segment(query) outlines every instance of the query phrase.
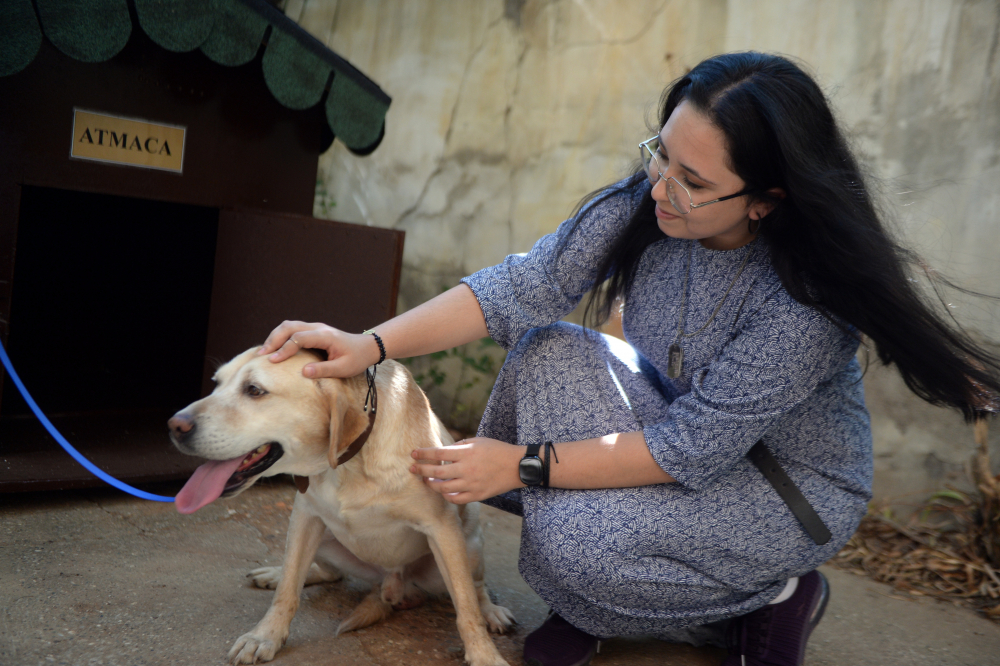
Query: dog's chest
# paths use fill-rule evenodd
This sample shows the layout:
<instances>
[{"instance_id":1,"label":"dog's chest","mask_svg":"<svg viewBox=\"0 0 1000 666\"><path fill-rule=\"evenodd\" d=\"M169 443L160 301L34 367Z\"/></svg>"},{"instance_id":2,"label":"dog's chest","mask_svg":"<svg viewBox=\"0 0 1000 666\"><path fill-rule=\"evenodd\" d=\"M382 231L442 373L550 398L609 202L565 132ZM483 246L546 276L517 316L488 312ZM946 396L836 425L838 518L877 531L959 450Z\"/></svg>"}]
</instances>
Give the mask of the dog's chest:
<instances>
[{"instance_id":1,"label":"dog's chest","mask_svg":"<svg viewBox=\"0 0 1000 666\"><path fill-rule=\"evenodd\" d=\"M413 561L430 552L426 536L417 530L408 522L401 519L391 511L391 506L380 504L370 504L346 506L338 496L336 484L325 483L311 486L305 497L311 509L324 523L336 539L362 561L388 568L393 568Z\"/></svg>"}]
</instances>

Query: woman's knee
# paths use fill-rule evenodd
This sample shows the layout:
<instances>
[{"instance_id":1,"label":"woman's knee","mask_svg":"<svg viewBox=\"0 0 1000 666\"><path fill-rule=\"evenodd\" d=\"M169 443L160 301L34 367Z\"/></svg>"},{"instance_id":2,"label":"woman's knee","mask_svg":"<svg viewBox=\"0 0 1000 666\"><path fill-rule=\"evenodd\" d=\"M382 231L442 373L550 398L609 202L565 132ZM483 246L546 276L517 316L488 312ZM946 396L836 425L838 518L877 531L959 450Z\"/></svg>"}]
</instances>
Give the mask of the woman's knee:
<instances>
[{"instance_id":1,"label":"woman's knee","mask_svg":"<svg viewBox=\"0 0 1000 666\"><path fill-rule=\"evenodd\" d=\"M525 513L525 531L522 542L527 544L533 552L533 559L550 572L551 577L574 576L572 569L580 563L592 563L620 559L621 541L627 539L627 527L612 531L595 513L603 514L599 495L607 495L609 491L590 491L549 489L533 491Z\"/></svg>"},{"instance_id":2,"label":"woman's knee","mask_svg":"<svg viewBox=\"0 0 1000 666\"><path fill-rule=\"evenodd\" d=\"M524 335L511 352L517 357L529 361L542 361L548 359L557 359L564 361L591 356L593 345L597 344L600 334L577 325L564 322L557 322L547 326L530 329Z\"/></svg>"}]
</instances>

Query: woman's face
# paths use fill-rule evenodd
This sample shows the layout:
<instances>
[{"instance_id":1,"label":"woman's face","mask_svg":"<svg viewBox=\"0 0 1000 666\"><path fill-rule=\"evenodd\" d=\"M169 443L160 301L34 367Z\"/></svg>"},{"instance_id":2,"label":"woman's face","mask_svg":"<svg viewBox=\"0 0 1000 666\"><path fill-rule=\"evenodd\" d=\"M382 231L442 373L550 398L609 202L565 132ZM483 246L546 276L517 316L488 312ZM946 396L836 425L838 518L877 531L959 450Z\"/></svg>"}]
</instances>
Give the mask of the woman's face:
<instances>
[{"instance_id":1,"label":"woman's face","mask_svg":"<svg viewBox=\"0 0 1000 666\"><path fill-rule=\"evenodd\" d=\"M728 168L724 134L687 101L682 101L675 109L660 132L658 158L665 178L674 177L690 192L690 198L695 205L740 192L745 186L745 182ZM771 208L763 204L750 204L749 197L743 196L693 209L688 214L680 214L669 200L666 180L661 178L653 187L651 194L656 203L655 212L659 228L668 236L675 238L698 239L708 249L727 250L742 246L754 239L755 234L750 233L750 219L759 220ZM685 191L673 184L677 197L686 198ZM759 222L753 222L754 232L759 226Z\"/></svg>"}]
</instances>

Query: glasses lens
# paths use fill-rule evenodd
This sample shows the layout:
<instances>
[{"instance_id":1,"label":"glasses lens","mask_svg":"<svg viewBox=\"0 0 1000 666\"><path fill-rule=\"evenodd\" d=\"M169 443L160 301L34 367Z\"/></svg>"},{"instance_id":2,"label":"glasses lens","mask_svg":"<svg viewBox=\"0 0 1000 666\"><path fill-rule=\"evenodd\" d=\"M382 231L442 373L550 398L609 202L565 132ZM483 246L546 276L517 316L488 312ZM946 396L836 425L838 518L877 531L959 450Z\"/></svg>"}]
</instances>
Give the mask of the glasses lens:
<instances>
[{"instance_id":1,"label":"glasses lens","mask_svg":"<svg viewBox=\"0 0 1000 666\"><path fill-rule=\"evenodd\" d=\"M691 212L691 200L689 195L685 189L672 177L666 179L668 199L676 210L684 215Z\"/></svg>"}]
</instances>

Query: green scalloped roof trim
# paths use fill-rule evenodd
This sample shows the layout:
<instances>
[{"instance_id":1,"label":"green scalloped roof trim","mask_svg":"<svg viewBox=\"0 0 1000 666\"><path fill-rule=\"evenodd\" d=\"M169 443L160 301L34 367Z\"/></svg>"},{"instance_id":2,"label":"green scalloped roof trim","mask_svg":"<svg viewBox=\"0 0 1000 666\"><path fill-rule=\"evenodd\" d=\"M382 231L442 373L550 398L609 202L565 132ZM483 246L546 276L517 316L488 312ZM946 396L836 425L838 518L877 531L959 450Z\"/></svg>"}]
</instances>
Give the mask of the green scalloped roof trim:
<instances>
[{"instance_id":1,"label":"green scalloped roof trim","mask_svg":"<svg viewBox=\"0 0 1000 666\"><path fill-rule=\"evenodd\" d=\"M0 0L0 77L21 72L37 56L43 33L58 50L73 58L85 62L103 62L117 55L127 44L133 28L128 5L132 1L141 28L157 45L170 51L185 52L200 48L211 61L228 66L244 65L255 58L268 34L261 65L266 85L278 103L298 111L317 105L330 85L325 107L326 118L334 134L349 148L358 152L369 152L378 144L391 98L363 74L263 0L36 0L34 9L31 0Z\"/></svg>"},{"instance_id":2,"label":"green scalloped roof trim","mask_svg":"<svg viewBox=\"0 0 1000 666\"><path fill-rule=\"evenodd\" d=\"M245 64L253 60L258 52L269 23L256 12L242 4L225 0L213 0L217 15L212 31L201 47L202 52L212 61L225 66L237 66Z\"/></svg>"},{"instance_id":3,"label":"green scalloped roof trim","mask_svg":"<svg viewBox=\"0 0 1000 666\"><path fill-rule=\"evenodd\" d=\"M0 41L0 77L11 75L21 71L31 63L37 54L42 42L42 33L37 20L31 0L1 0L0 5L0 35L4 36Z\"/></svg>"},{"instance_id":4,"label":"green scalloped roof trim","mask_svg":"<svg viewBox=\"0 0 1000 666\"><path fill-rule=\"evenodd\" d=\"M82 2L71 0L36 0L38 15L45 35L56 48L74 59L86 62L103 62L117 55L129 41L132 25L126 0L89 0Z\"/></svg>"},{"instance_id":5,"label":"green scalloped roof trim","mask_svg":"<svg viewBox=\"0 0 1000 666\"><path fill-rule=\"evenodd\" d=\"M335 135L348 147L359 150L372 146L378 141L386 113L389 105L375 98L365 91L346 75L335 74L328 95L325 106L327 120Z\"/></svg>"},{"instance_id":6,"label":"green scalloped roof trim","mask_svg":"<svg viewBox=\"0 0 1000 666\"><path fill-rule=\"evenodd\" d=\"M169 51L184 52L196 49L209 37L216 19L216 11L213 3L208 0L133 0L140 26L155 43Z\"/></svg>"},{"instance_id":7,"label":"green scalloped roof trim","mask_svg":"<svg viewBox=\"0 0 1000 666\"><path fill-rule=\"evenodd\" d=\"M294 109L305 109L313 106L319 102L325 89L332 67L310 51L303 47L296 38L276 28L271 34L263 58L262 67L265 81L268 87L277 100L286 107Z\"/></svg>"}]
</instances>

